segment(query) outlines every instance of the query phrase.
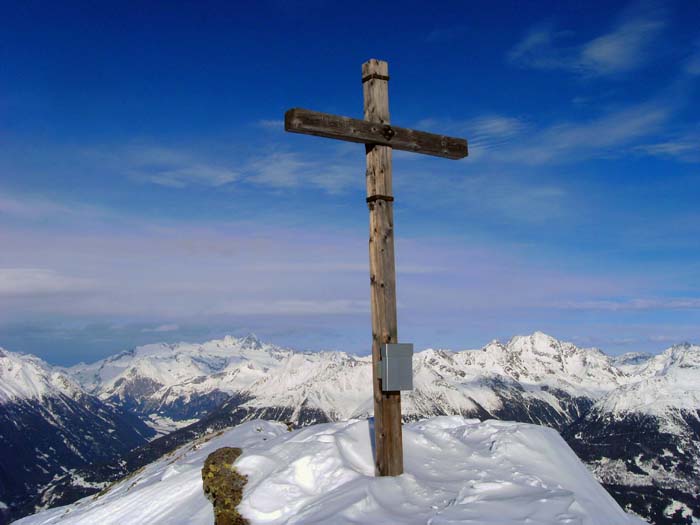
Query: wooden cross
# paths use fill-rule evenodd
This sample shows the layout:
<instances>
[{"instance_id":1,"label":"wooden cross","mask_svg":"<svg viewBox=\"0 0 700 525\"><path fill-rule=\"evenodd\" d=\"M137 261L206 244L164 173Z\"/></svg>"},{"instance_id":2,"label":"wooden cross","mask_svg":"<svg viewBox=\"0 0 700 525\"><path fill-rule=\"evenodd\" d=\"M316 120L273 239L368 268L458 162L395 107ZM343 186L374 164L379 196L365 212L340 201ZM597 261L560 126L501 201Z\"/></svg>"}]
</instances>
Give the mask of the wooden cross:
<instances>
[{"instance_id":1,"label":"wooden cross","mask_svg":"<svg viewBox=\"0 0 700 525\"><path fill-rule=\"evenodd\" d=\"M396 285L393 229L392 148L452 159L462 159L468 155L467 140L428 133L390 125L388 97L388 62L372 59L362 64L362 78L364 98L364 120L355 119L296 108L288 110L285 115L285 131L306 134L366 144L366 183L370 220L369 246L371 298L373 382L376 473L381 476L393 476L403 474L403 457L400 391L383 392L377 366L381 358L381 345L389 343L397 343Z\"/></svg>"}]
</instances>

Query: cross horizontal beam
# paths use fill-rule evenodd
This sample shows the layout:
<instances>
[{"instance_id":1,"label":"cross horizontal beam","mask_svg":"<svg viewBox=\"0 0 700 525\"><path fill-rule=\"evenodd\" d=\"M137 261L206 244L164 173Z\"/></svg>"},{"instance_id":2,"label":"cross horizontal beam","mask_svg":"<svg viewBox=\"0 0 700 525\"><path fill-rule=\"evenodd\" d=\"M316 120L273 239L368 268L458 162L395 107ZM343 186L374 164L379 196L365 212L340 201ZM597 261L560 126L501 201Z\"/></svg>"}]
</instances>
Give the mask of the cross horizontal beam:
<instances>
[{"instance_id":1,"label":"cross horizontal beam","mask_svg":"<svg viewBox=\"0 0 700 525\"><path fill-rule=\"evenodd\" d=\"M359 143L389 146L396 149L451 159L460 159L468 156L468 148L466 139L452 137L388 125L380 123L329 114L298 108L294 108L287 111L285 115L285 131L336 139Z\"/></svg>"}]
</instances>

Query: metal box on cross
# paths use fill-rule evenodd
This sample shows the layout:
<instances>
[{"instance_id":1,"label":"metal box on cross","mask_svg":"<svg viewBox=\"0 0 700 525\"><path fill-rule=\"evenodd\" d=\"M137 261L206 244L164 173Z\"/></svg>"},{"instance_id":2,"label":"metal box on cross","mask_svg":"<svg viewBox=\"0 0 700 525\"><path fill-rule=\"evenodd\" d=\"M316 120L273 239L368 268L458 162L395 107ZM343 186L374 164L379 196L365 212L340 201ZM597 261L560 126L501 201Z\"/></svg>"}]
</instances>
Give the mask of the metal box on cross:
<instances>
[{"instance_id":1,"label":"metal box on cross","mask_svg":"<svg viewBox=\"0 0 700 525\"><path fill-rule=\"evenodd\" d=\"M379 373L381 378L383 391L390 391L413 390L412 360L413 352L413 344L402 343L404 344L384 344L381 348L381 359L379 363Z\"/></svg>"}]
</instances>

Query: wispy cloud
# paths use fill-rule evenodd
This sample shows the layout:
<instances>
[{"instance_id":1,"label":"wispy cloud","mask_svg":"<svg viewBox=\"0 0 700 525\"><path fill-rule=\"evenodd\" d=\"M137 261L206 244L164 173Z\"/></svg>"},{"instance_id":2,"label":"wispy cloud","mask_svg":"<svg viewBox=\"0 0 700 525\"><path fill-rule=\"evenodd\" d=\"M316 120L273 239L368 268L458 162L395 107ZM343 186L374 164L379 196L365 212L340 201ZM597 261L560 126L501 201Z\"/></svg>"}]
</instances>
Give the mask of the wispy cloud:
<instances>
[{"instance_id":1,"label":"wispy cloud","mask_svg":"<svg viewBox=\"0 0 700 525\"><path fill-rule=\"evenodd\" d=\"M201 186L220 187L239 180L239 173L223 162L212 161L183 148L166 147L149 144L129 144L118 147L110 146L83 151L84 158L99 164L101 169L105 169L122 174L134 180L174 188L184 188L192 186Z\"/></svg>"},{"instance_id":2,"label":"wispy cloud","mask_svg":"<svg viewBox=\"0 0 700 525\"><path fill-rule=\"evenodd\" d=\"M470 148L478 152L494 148L508 143L528 129L528 125L525 120L511 116L495 114L488 114L464 120L459 120L436 118L427 118L419 121L414 125L418 129L440 133L448 133L462 135L468 137Z\"/></svg>"},{"instance_id":3,"label":"wispy cloud","mask_svg":"<svg viewBox=\"0 0 700 525\"><path fill-rule=\"evenodd\" d=\"M89 152L87 156L100 162L101 167L123 174L137 181L173 188L183 189L194 186L220 187L230 185L252 185L263 186L273 190L280 190L304 187L312 187L333 194L343 192L349 185L358 183L357 167L351 167L344 158L344 152L339 152L330 160L274 149L266 155L239 154L236 158L230 158L224 161L208 160L207 155L189 150L154 145L142 146L129 145L119 148L103 148ZM3 200L0 193L0 214L5 209L19 211L8 199ZM235 164L236 169L228 168Z\"/></svg>"},{"instance_id":4,"label":"wispy cloud","mask_svg":"<svg viewBox=\"0 0 700 525\"><path fill-rule=\"evenodd\" d=\"M642 66L650 57L650 47L665 25L664 15L659 9L637 10L625 12L616 26L609 32L582 43L567 45L566 42L573 39L575 35L568 31L557 31L550 25L535 27L517 44L507 54L508 61L518 67L537 69L555 69L566 70L590 76L602 76L627 72Z\"/></svg>"},{"instance_id":5,"label":"wispy cloud","mask_svg":"<svg viewBox=\"0 0 700 525\"><path fill-rule=\"evenodd\" d=\"M235 182L239 177L239 173L227 167L212 164L195 158L189 154L171 149L154 147L145 147L143 148L128 148L125 158L129 174L135 179L176 188L183 188L190 185L220 186Z\"/></svg>"},{"instance_id":6,"label":"wispy cloud","mask_svg":"<svg viewBox=\"0 0 700 525\"><path fill-rule=\"evenodd\" d=\"M685 310L690 309L695 310L700 309L700 298L694 298L639 298L624 300L607 300L577 301L563 302L555 305L562 309L581 310L625 311L624 310L642 311L647 310Z\"/></svg>"},{"instance_id":7,"label":"wispy cloud","mask_svg":"<svg viewBox=\"0 0 700 525\"><path fill-rule=\"evenodd\" d=\"M223 303L209 310L206 314L217 315L256 315L315 316L365 314L369 312L369 303L364 300L337 299L333 300L301 300L288 299L284 300L264 301L249 301L244 304L237 302Z\"/></svg>"},{"instance_id":8,"label":"wispy cloud","mask_svg":"<svg viewBox=\"0 0 700 525\"><path fill-rule=\"evenodd\" d=\"M0 297L7 297L43 296L60 294L62 295L87 292L96 289L96 283L89 279L62 274L51 269L35 268L0 268Z\"/></svg>"},{"instance_id":9,"label":"wispy cloud","mask_svg":"<svg viewBox=\"0 0 700 525\"><path fill-rule=\"evenodd\" d=\"M13 193L0 189L0 218L5 217L24 220L38 220L48 218L56 219L65 218L90 217L105 216L107 211L94 206L83 203L74 203L58 202L45 196Z\"/></svg>"},{"instance_id":10,"label":"wispy cloud","mask_svg":"<svg viewBox=\"0 0 700 525\"><path fill-rule=\"evenodd\" d=\"M519 117L504 115L485 115L462 121L455 121L448 119L426 119L417 123L426 129L460 133L466 136L470 145L470 161L493 164L513 163L535 165L553 164L578 161L593 158L616 156L622 147L635 149L640 141L663 132L679 101L670 101L663 97L631 106L613 109L593 118L555 122L539 127ZM687 143L692 145L693 140L687 140L678 148L685 148ZM656 154L650 148L648 154Z\"/></svg>"},{"instance_id":11,"label":"wispy cloud","mask_svg":"<svg viewBox=\"0 0 700 525\"><path fill-rule=\"evenodd\" d=\"M152 328L143 328L140 332L147 333L162 333L178 331L181 327L177 324L162 324Z\"/></svg>"},{"instance_id":12,"label":"wispy cloud","mask_svg":"<svg viewBox=\"0 0 700 525\"><path fill-rule=\"evenodd\" d=\"M541 164L555 162L569 162L583 159L615 155L618 147L631 145L636 140L649 136L658 131L671 115L672 109L665 101L650 102L610 112L599 117L587 121L555 123L529 135L528 139L519 143L504 154L501 158L534 164Z\"/></svg>"},{"instance_id":13,"label":"wispy cloud","mask_svg":"<svg viewBox=\"0 0 700 525\"><path fill-rule=\"evenodd\" d=\"M296 153L277 152L254 160L248 164L245 178L246 182L269 187L275 189L284 189L308 186L319 188L331 194L341 192L349 186L357 183L357 169L336 160L335 162L310 160Z\"/></svg>"},{"instance_id":14,"label":"wispy cloud","mask_svg":"<svg viewBox=\"0 0 700 525\"><path fill-rule=\"evenodd\" d=\"M690 132L673 136L661 141L638 145L634 149L636 152L651 156L671 158L684 162L700 162L700 133L696 132Z\"/></svg>"},{"instance_id":15,"label":"wispy cloud","mask_svg":"<svg viewBox=\"0 0 700 525\"><path fill-rule=\"evenodd\" d=\"M256 122L256 124L259 127L270 130L283 131L284 129L284 121L277 119L262 119Z\"/></svg>"}]
</instances>

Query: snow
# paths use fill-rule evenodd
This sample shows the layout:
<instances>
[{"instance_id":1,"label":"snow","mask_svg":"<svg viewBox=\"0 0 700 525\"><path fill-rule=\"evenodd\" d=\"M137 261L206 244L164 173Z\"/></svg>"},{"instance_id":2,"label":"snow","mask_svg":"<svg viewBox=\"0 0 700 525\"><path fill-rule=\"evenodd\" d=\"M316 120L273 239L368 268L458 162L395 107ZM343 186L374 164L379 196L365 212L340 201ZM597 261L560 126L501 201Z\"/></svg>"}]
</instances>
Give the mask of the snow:
<instances>
[{"instance_id":1,"label":"snow","mask_svg":"<svg viewBox=\"0 0 700 525\"><path fill-rule=\"evenodd\" d=\"M81 364L66 370L86 388L104 399L122 400L135 395L141 404L177 420L177 410L166 412L169 406L181 406L197 396L208 396L218 391L227 394L244 394L249 400L242 406L253 409L280 406L318 409L335 420L371 416L371 358L339 352L297 352L262 343L252 336L240 339L229 337L200 344L183 343L146 345L90 365ZM580 349L570 343L561 342L539 331L531 335L515 337L505 344L493 342L481 350L452 351L427 349L414 355L415 391L404 396L404 413L411 418L435 413L437 405L446 412L464 413L474 409L477 403L488 411L499 410L501 402L489 380L504 381L517 390L524 389L523 397L542 400L556 407L558 400L542 387L556 388L573 396L597 399L632 379L614 366L610 357L595 349Z\"/></svg>"},{"instance_id":2,"label":"snow","mask_svg":"<svg viewBox=\"0 0 700 525\"><path fill-rule=\"evenodd\" d=\"M61 394L74 398L82 394L82 389L67 375L54 368L35 356L10 352L0 347L0 404L18 400L35 399L40 399L45 396L55 396Z\"/></svg>"},{"instance_id":3,"label":"snow","mask_svg":"<svg viewBox=\"0 0 700 525\"><path fill-rule=\"evenodd\" d=\"M0 351L0 403L10 398L37 397L56 389L78 396L80 389L66 374L104 400L135 403L160 433L191 423L192 414L182 409L198 399L212 399L214 395L241 395L248 400L240 406L252 414L270 407L317 409L334 421L372 416L371 385L371 359L340 352L296 352L261 342L253 336L238 338L228 336L200 344L188 343L145 345L90 365L80 364L63 372L34 357ZM479 406L492 413L497 413L508 388L527 400L539 400L566 414L552 388L596 401L601 411L619 414L631 412L668 416L670 412L696 410L700 405L700 347L686 344L676 346L655 357L632 353L612 359L597 349L582 349L537 331L531 335L514 337L505 344L494 341L480 350L449 351L428 349L414 355L414 390L403 395L403 414L412 419L440 413L469 413Z\"/></svg>"},{"instance_id":4,"label":"snow","mask_svg":"<svg viewBox=\"0 0 700 525\"><path fill-rule=\"evenodd\" d=\"M685 518L692 517L693 512L688 506L681 502L674 500L672 500L670 504L664 509L664 514L669 517L673 516L676 512L681 511L681 515Z\"/></svg>"},{"instance_id":5,"label":"snow","mask_svg":"<svg viewBox=\"0 0 700 525\"><path fill-rule=\"evenodd\" d=\"M634 373L643 365L653 358L652 354L641 352L628 352L612 358L616 367L628 373Z\"/></svg>"},{"instance_id":6,"label":"snow","mask_svg":"<svg viewBox=\"0 0 700 525\"><path fill-rule=\"evenodd\" d=\"M253 336L242 338L227 336L223 339L210 341L200 344L186 343L168 344L162 343L145 345L92 364L79 364L65 370L88 391L97 394L103 399L114 397L123 397L125 390L135 379L146 379L155 389L153 397L166 402L168 397L186 396L196 393L208 393L215 389L231 393L247 386L263 376L268 369L275 366L292 352L272 345L262 343Z\"/></svg>"},{"instance_id":7,"label":"snow","mask_svg":"<svg viewBox=\"0 0 700 525\"><path fill-rule=\"evenodd\" d=\"M700 383L698 379L700 371L700 346L687 344L675 346L645 362L637 371L638 380L613 391L596 403L594 409L619 415L630 413L641 413L660 417L672 425L674 417L667 418L682 411L694 413L700 406Z\"/></svg>"},{"instance_id":8,"label":"snow","mask_svg":"<svg viewBox=\"0 0 700 525\"><path fill-rule=\"evenodd\" d=\"M158 439L157 438L168 434L198 421L197 418L180 420L176 421L171 418L166 417L155 414L151 414L144 422L157 433L150 440Z\"/></svg>"},{"instance_id":9,"label":"snow","mask_svg":"<svg viewBox=\"0 0 700 525\"><path fill-rule=\"evenodd\" d=\"M49 510L17 521L17 525L159 524L180 525L210 525L214 520L211 505L202 492L201 469L207 455L223 446L240 446L244 450L235 467L249 477L239 509L253 524L420 524L443 525L461 523L512 525L519 524L637 525L644 522L624 512L595 480L555 431L532 425L498 421L481 422L452 415L404 425L405 474L392 478L374 478L369 421L363 420L317 425L289 433L284 425L255 420L181 448L119 482L98 496L86 498L69 506Z\"/></svg>"}]
</instances>

